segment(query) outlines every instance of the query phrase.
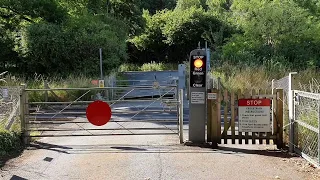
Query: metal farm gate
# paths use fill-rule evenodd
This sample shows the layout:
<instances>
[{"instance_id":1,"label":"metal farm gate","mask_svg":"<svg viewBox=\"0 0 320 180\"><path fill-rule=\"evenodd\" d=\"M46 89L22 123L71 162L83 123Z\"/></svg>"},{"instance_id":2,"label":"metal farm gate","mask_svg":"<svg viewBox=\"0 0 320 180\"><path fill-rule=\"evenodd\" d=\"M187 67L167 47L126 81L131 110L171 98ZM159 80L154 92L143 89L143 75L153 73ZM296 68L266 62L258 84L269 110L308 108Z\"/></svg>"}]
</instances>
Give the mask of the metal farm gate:
<instances>
[{"instance_id":1,"label":"metal farm gate","mask_svg":"<svg viewBox=\"0 0 320 180\"><path fill-rule=\"evenodd\" d=\"M175 134L180 135L180 142L183 143L183 97L182 99L183 90L178 91L176 84L162 85L156 82L151 86L128 86L108 87L100 88L96 87L90 88L59 88L51 89L47 87L46 89L30 89L22 88L21 93L21 122L24 141L26 144L30 143L30 137L54 137L77 136L99 136L122 135L152 135ZM111 120L106 125L97 127L89 123L86 117L86 110L87 106L96 100L101 100L108 103L111 108L112 112ZM151 92L156 96L142 96ZM116 99L110 98L112 94Z\"/></svg>"}]
</instances>

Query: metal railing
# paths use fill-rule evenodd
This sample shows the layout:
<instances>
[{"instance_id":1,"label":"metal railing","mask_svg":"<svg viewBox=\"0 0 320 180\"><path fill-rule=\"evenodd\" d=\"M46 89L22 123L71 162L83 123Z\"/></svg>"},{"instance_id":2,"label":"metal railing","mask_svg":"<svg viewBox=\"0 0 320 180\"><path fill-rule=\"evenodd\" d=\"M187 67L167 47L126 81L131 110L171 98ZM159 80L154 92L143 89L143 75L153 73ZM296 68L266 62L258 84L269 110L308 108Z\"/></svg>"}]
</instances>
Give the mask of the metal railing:
<instances>
[{"instance_id":1,"label":"metal railing","mask_svg":"<svg viewBox=\"0 0 320 180\"><path fill-rule=\"evenodd\" d=\"M18 122L19 120L19 116L20 110L19 105L20 107L20 91L21 87L19 86L3 86L1 87L0 88L0 124L1 128L3 128L7 130L11 130L13 124Z\"/></svg>"},{"instance_id":2,"label":"metal railing","mask_svg":"<svg viewBox=\"0 0 320 180\"><path fill-rule=\"evenodd\" d=\"M290 145L293 146L294 152L298 153L304 158L318 167L320 166L320 135L319 131L320 125L319 127L320 119L320 94L306 92L302 91L297 91L292 91L293 97L292 95L293 105L293 120L290 127Z\"/></svg>"}]
</instances>

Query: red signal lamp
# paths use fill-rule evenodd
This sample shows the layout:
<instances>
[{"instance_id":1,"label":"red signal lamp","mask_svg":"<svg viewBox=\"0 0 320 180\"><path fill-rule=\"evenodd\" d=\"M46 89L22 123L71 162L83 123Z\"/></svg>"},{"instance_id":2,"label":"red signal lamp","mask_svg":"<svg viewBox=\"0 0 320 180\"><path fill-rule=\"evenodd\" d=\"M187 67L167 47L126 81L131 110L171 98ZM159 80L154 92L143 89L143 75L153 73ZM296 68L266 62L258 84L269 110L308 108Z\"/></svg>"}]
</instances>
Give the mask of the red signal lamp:
<instances>
[{"instance_id":1,"label":"red signal lamp","mask_svg":"<svg viewBox=\"0 0 320 180\"><path fill-rule=\"evenodd\" d=\"M204 64L202 59L196 59L194 62L194 66L197 68L201 68L203 65Z\"/></svg>"}]
</instances>

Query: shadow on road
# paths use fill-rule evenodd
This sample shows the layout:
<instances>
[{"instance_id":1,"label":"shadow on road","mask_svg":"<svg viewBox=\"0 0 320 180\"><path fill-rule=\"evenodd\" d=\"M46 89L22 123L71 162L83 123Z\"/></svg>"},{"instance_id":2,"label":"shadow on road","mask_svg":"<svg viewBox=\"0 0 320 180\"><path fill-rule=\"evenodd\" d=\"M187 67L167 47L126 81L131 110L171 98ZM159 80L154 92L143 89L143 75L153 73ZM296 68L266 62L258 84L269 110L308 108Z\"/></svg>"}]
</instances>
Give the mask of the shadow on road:
<instances>
[{"instance_id":1,"label":"shadow on road","mask_svg":"<svg viewBox=\"0 0 320 180\"><path fill-rule=\"evenodd\" d=\"M10 160L11 159L13 159L19 157L23 152L22 148L20 151L20 149L16 152L14 152L9 155L4 156L0 156L0 170L6 163L6 162Z\"/></svg>"},{"instance_id":2,"label":"shadow on road","mask_svg":"<svg viewBox=\"0 0 320 180\"><path fill-rule=\"evenodd\" d=\"M295 157L283 151L279 150L261 150L233 147L220 146L214 150L210 145L196 146L187 146L176 144L178 145L139 145L117 144L108 144L86 145L58 145L39 142L35 142L31 147L38 149L42 149L68 154L98 154L103 153L135 153L139 154L143 153L148 154L156 153L173 154L193 154L210 153L225 154L234 155L242 157L247 154L266 156L284 158L288 158Z\"/></svg>"},{"instance_id":3,"label":"shadow on road","mask_svg":"<svg viewBox=\"0 0 320 180\"><path fill-rule=\"evenodd\" d=\"M118 147L110 147L111 149L115 149L129 151L147 151L147 149L134 147L126 147L120 146Z\"/></svg>"},{"instance_id":4,"label":"shadow on road","mask_svg":"<svg viewBox=\"0 0 320 180\"><path fill-rule=\"evenodd\" d=\"M62 146L51 144L50 144L36 141L30 144L31 149L32 148L39 149L44 149L54 151L61 153L70 154L65 150L72 149L71 147L63 146Z\"/></svg>"},{"instance_id":5,"label":"shadow on road","mask_svg":"<svg viewBox=\"0 0 320 180\"><path fill-rule=\"evenodd\" d=\"M284 158L288 158L295 157L283 151L279 150L260 150L246 149L230 147L218 147L219 150L226 152L230 152L246 154L253 154L265 156L279 157Z\"/></svg>"}]
</instances>

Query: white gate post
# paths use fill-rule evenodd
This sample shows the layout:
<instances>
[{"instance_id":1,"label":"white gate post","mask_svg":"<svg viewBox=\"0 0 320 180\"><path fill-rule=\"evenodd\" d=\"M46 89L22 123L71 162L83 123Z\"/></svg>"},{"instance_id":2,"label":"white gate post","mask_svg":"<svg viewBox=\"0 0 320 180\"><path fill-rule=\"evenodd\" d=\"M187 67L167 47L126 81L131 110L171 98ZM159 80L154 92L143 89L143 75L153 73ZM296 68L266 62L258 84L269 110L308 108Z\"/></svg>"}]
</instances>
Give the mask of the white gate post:
<instances>
[{"instance_id":1,"label":"white gate post","mask_svg":"<svg viewBox=\"0 0 320 180\"><path fill-rule=\"evenodd\" d=\"M274 115L271 116L272 122L272 135L274 132L274 124L275 120L274 119ZM271 92L273 96L274 94L274 83L275 79L272 79L272 83ZM272 104L272 114L274 111L275 106L273 102Z\"/></svg>"},{"instance_id":2,"label":"white gate post","mask_svg":"<svg viewBox=\"0 0 320 180\"><path fill-rule=\"evenodd\" d=\"M292 72L290 73L289 73L288 95L288 100L289 118L290 127L289 136L289 152L293 153L294 151L294 117L294 103L293 97L294 99L293 88L293 80L292 75L297 74L297 72Z\"/></svg>"},{"instance_id":3,"label":"white gate post","mask_svg":"<svg viewBox=\"0 0 320 180\"><path fill-rule=\"evenodd\" d=\"M185 94L184 95L184 91L185 90L181 89L179 91L179 133L180 143L182 144L184 142L183 133L184 123L183 125L184 120L183 111L184 106L183 101Z\"/></svg>"},{"instance_id":4,"label":"white gate post","mask_svg":"<svg viewBox=\"0 0 320 180\"><path fill-rule=\"evenodd\" d=\"M179 64L178 69L178 79L179 77L178 84L178 89L183 89L183 98L186 99L186 93L185 95L186 89L186 65L184 64Z\"/></svg>"}]
</instances>

